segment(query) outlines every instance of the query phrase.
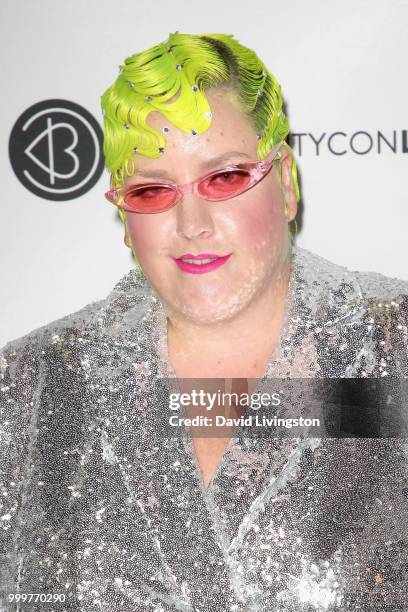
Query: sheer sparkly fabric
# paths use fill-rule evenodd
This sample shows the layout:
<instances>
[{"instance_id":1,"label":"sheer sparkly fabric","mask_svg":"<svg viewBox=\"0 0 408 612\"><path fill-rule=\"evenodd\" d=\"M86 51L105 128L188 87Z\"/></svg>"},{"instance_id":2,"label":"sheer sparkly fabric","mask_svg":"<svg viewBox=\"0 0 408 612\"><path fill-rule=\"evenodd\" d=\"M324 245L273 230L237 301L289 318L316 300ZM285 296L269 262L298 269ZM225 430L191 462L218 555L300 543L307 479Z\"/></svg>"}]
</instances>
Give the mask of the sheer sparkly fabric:
<instances>
[{"instance_id":1,"label":"sheer sparkly fabric","mask_svg":"<svg viewBox=\"0 0 408 612\"><path fill-rule=\"evenodd\" d=\"M120 280L107 298L6 345L0 356L1 389L0 444L1 610L18 610L16 604L8 604L8 593L65 593L65 604L31 604L23 610L138 611L326 611L408 611L408 439L245 438L238 426L207 489L203 485L188 432L174 440L159 437L156 425L163 407L157 395L157 380L175 376L167 360L166 318L163 306L143 276L132 270ZM273 377L335 378L408 376L408 283L373 273L353 272L295 246L285 320L278 346L269 361L263 380Z\"/></svg>"}]
</instances>

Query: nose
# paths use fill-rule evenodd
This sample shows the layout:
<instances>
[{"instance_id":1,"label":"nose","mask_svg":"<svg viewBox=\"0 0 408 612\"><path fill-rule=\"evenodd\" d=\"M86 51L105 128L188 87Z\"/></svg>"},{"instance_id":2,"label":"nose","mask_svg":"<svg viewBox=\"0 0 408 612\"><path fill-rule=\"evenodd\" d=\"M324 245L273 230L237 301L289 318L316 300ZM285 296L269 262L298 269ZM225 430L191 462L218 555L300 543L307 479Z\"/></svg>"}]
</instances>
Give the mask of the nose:
<instances>
[{"instance_id":1,"label":"nose","mask_svg":"<svg viewBox=\"0 0 408 612\"><path fill-rule=\"evenodd\" d=\"M190 240L198 238L205 238L211 236L214 230L214 223L210 207L212 203L202 199L192 193L185 193L182 199L175 208L177 228L177 233L181 236Z\"/></svg>"}]
</instances>

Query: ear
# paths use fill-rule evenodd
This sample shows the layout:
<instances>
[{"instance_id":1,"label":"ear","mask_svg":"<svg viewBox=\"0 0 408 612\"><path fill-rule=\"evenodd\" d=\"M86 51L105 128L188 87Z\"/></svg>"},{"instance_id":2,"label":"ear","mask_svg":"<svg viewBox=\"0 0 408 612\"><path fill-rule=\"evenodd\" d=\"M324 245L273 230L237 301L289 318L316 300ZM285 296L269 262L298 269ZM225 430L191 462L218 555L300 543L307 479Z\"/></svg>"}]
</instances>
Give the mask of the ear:
<instances>
[{"instance_id":1,"label":"ear","mask_svg":"<svg viewBox=\"0 0 408 612\"><path fill-rule=\"evenodd\" d=\"M281 182L283 194L285 202L285 213L289 222L295 218L297 211L297 205L296 194L292 172L292 155L290 149L284 145L280 148L281 156L280 164L281 168Z\"/></svg>"},{"instance_id":2,"label":"ear","mask_svg":"<svg viewBox=\"0 0 408 612\"><path fill-rule=\"evenodd\" d=\"M132 247L128 231L126 223L124 225L124 242L127 247L131 249L132 249Z\"/></svg>"}]
</instances>

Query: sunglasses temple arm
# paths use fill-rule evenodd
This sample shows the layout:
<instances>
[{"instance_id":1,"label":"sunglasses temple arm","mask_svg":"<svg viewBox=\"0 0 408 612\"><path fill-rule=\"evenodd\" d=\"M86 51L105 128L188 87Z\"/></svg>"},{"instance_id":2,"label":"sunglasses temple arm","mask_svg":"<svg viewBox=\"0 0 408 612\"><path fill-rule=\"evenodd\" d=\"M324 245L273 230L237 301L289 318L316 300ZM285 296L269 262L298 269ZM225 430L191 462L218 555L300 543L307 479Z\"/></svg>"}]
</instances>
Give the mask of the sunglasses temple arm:
<instances>
[{"instance_id":1,"label":"sunglasses temple arm","mask_svg":"<svg viewBox=\"0 0 408 612\"><path fill-rule=\"evenodd\" d=\"M273 147L273 148L268 156L269 157L273 160L275 158L279 151L281 147L284 143L284 140L283 140Z\"/></svg>"}]
</instances>

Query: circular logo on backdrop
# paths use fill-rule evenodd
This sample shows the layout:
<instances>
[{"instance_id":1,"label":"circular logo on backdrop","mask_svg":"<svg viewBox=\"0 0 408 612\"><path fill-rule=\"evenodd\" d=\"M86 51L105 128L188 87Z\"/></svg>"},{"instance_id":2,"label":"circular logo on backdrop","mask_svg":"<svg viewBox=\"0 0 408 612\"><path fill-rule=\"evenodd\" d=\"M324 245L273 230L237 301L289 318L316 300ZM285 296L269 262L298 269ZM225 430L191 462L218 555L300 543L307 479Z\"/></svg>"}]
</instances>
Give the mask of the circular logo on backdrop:
<instances>
[{"instance_id":1,"label":"circular logo on backdrop","mask_svg":"<svg viewBox=\"0 0 408 612\"><path fill-rule=\"evenodd\" d=\"M102 150L103 135L100 125L88 111L79 105L68 100L52 99L40 102L28 108L18 119L12 129L9 142L9 154L12 167L18 179L25 187L38 196L51 200L60 201L74 199L88 192L98 180L102 173L104 166Z\"/></svg>"}]
</instances>

